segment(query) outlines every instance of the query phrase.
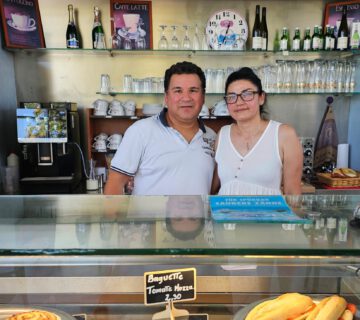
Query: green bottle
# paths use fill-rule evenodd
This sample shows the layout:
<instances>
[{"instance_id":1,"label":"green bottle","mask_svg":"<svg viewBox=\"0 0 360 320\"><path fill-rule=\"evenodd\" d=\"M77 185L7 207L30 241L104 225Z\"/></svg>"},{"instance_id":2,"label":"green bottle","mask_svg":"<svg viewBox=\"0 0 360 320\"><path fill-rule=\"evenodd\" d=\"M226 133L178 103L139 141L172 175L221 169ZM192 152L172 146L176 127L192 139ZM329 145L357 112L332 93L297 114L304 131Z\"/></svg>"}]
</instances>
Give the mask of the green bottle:
<instances>
[{"instance_id":1,"label":"green bottle","mask_svg":"<svg viewBox=\"0 0 360 320\"><path fill-rule=\"evenodd\" d=\"M319 50L319 39L320 41L319 34L319 27L320 26L316 25L315 24L314 31L311 41L311 49L315 51Z\"/></svg>"},{"instance_id":2,"label":"green bottle","mask_svg":"<svg viewBox=\"0 0 360 320\"><path fill-rule=\"evenodd\" d=\"M359 23L358 21L354 21L352 27L352 35L350 41L350 48L353 49L359 49L360 36L359 33Z\"/></svg>"},{"instance_id":3,"label":"green bottle","mask_svg":"<svg viewBox=\"0 0 360 320\"><path fill-rule=\"evenodd\" d=\"M289 48L289 37L288 30L285 26L282 30L282 35L280 41L280 51L287 51Z\"/></svg>"},{"instance_id":4,"label":"green bottle","mask_svg":"<svg viewBox=\"0 0 360 320\"><path fill-rule=\"evenodd\" d=\"M300 35L300 31L298 27L297 28L296 26L295 31L292 43L292 51L299 51L300 49L300 41L301 43Z\"/></svg>"},{"instance_id":5,"label":"green bottle","mask_svg":"<svg viewBox=\"0 0 360 320\"><path fill-rule=\"evenodd\" d=\"M334 50L334 44L331 32L331 26L328 24L327 23L325 30L325 40L324 49L328 51L333 50Z\"/></svg>"},{"instance_id":6,"label":"green bottle","mask_svg":"<svg viewBox=\"0 0 360 320\"><path fill-rule=\"evenodd\" d=\"M106 49L104 31L101 23L100 20L99 14L100 14L99 8L95 6L94 9L94 22L92 31L92 35L93 49Z\"/></svg>"},{"instance_id":7,"label":"green bottle","mask_svg":"<svg viewBox=\"0 0 360 320\"><path fill-rule=\"evenodd\" d=\"M319 50L323 50L324 48L324 38L322 26L319 26Z\"/></svg>"},{"instance_id":8,"label":"green bottle","mask_svg":"<svg viewBox=\"0 0 360 320\"><path fill-rule=\"evenodd\" d=\"M279 51L280 49L280 45L279 32L277 29L275 33L273 48L273 51Z\"/></svg>"},{"instance_id":9,"label":"green bottle","mask_svg":"<svg viewBox=\"0 0 360 320\"><path fill-rule=\"evenodd\" d=\"M306 28L305 33L303 44L303 50L306 51L310 51L311 49L311 41L310 32L310 28Z\"/></svg>"}]
</instances>

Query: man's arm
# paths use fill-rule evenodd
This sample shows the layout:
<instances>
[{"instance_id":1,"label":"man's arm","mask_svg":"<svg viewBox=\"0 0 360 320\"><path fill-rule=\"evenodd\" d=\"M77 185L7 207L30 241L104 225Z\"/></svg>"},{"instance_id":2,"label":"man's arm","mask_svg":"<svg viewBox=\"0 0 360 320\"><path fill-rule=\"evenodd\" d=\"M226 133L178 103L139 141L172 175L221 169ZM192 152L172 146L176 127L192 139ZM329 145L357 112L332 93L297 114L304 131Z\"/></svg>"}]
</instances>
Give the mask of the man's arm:
<instances>
[{"instance_id":1,"label":"man's arm","mask_svg":"<svg viewBox=\"0 0 360 320\"><path fill-rule=\"evenodd\" d=\"M104 194L107 195L119 195L124 194L124 188L126 184L130 181L131 177L124 174L118 172L114 170L110 169L109 171L109 175L107 181L105 185Z\"/></svg>"},{"instance_id":2,"label":"man's arm","mask_svg":"<svg viewBox=\"0 0 360 320\"><path fill-rule=\"evenodd\" d=\"M296 195L301 194L301 182L303 162L303 153L299 138L296 134L295 130L291 127L287 125L282 125L280 128L280 144L282 152L283 162L283 175L284 195Z\"/></svg>"}]
</instances>

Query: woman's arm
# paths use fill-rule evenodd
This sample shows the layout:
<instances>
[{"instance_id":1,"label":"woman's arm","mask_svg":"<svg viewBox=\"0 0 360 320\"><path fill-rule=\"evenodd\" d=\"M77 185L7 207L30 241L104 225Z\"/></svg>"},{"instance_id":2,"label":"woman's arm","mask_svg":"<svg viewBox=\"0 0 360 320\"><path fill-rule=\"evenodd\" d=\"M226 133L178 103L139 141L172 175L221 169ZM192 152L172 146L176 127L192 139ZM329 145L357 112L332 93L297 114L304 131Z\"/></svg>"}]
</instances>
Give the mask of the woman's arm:
<instances>
[{"instance_id":1,"label":"woman's arm","mask_svg":"<svg viewBox=\"0 0 360 320\"><path fill-rule=\"evenodd\" d=\"M301 144L299 139L295 131L291 126L286 125L282 125L279 129L279 140L280 150L282 158L283 164L283 186L285 195L296 195L301 194L301 181L303 165L303 152Z\"/></svg>"}]
</instances>

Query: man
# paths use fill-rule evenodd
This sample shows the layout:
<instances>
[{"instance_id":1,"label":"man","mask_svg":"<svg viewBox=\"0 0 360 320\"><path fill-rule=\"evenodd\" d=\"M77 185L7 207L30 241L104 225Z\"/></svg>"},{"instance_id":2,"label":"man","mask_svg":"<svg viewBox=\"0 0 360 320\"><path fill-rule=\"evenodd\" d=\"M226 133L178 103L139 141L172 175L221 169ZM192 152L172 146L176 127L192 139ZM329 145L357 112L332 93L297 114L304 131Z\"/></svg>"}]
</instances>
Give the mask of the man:
<instances>
[{"instance_id":1,"label":"man","mask_svg":"<svg viewBox=\"0 0 360 320\"><path fill-rule=\"evenodd\" d=\"M205 127L203 123L198 117L204 102L206 81L204 73L199 67L192 63L184 61L173 65L165 72L164 86L165 92L164 100L167 107L158 115L138 121L128 128L120 145L112 161L109 176L105 188L105 194L123 194L125 185L134 177L134 188L132 194L137 195L196 195L209 194L214 166L214 145L216 134L212 129Z\"/></svg>"}]
</instances>

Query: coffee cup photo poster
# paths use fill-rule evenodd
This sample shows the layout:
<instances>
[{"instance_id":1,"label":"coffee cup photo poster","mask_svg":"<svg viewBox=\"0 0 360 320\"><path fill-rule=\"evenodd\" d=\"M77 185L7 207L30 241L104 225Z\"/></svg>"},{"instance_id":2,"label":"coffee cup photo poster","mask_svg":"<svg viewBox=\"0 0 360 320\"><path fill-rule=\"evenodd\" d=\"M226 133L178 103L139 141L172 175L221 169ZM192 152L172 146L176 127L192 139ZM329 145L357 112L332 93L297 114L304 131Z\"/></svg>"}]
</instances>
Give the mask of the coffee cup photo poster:
<instances>
[{"instance_id":1,"label":"coffee cup photo poster","mask_svg":"<svg viewBox=\"0 0 360 320\"><path fill-rule=\"evenodd\" d=\"M0 0L1 17L5 41L5 46L9 48L44 48L45 44L39 9L38 2L37 0Z\"/></svg>"},{"instance_id":2,"label":"coffee cup photo poster","mask_svg":"<svg viewBox=\"0 0 360 320\"><path fill-rule=\"evenodd\" d=\"M137 50L152 49L152 14L151 1L121 1L111 0L111 16L113 19L112 28L114 35L118 41L113 41L113 49L120 49ZM116 47L114 47L114 43L116 43Z\"/></svg>"}]
</instances>

